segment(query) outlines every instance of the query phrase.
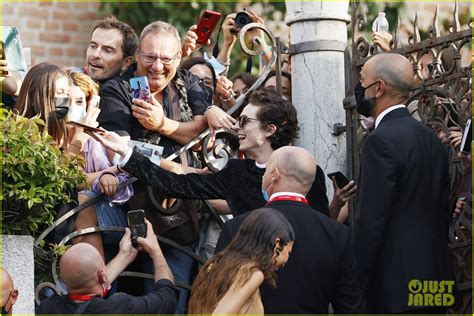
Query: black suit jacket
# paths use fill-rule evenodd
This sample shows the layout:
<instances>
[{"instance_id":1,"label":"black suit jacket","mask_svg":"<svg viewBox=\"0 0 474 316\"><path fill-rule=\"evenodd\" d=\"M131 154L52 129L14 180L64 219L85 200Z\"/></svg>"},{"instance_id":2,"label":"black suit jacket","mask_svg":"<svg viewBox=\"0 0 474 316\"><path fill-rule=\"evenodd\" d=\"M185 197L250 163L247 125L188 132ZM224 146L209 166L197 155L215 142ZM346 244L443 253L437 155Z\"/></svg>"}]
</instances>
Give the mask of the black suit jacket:
<instances>
[{"instance_id":1,"label":"black suit jacket","mask_svg":"<svg viewBox=\"0 0 474 316\"><path fill-rule=\"evenodd\" d=\"M261 288L261 296L266 314L275 314L328 313L328 304L332 303L335 313L356 313L360 311L360 294L356 274L353 253L350 245L348 228L340 224L303 203L294 201L274 201L266 205L280 212L289 220L295 230L296 238L287 264L277 272L277 288L274 289L265 284ZM224 227L216 248L216 252L222 250L232 239L237 232L243 220L250 213L246 213L227 222Z\"/></svg>"},{"instance_id":2,"label":"black suit jacket","mask_svg":"<svg viewBox=\"0 0 474 316\"><path fill-rule=\"evenodd\" d=\"M358 199L354 230L354 247L361 285L366 294L367 312L394 313L415 309L408 305L408 282L413 279L424 280L441 280L452 279L448 253L448 230L449 214L448 199L449 181L447 156L443 147L432 130L411 117L406 108L400 108L388 113L382 120L378 127L368 136L363 145L358 190Z\"/></svg>"}]
</instances>

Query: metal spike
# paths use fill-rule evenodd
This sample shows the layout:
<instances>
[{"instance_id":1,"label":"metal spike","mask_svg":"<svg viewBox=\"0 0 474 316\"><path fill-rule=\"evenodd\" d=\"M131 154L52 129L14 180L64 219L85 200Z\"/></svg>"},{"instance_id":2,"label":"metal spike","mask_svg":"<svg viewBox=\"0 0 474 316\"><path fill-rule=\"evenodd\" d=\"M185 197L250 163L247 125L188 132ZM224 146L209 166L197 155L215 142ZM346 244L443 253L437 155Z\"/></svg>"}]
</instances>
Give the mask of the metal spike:
<instances>
[{"instance_id":1,"label":"metal spike","mask_svg":"<svg viewBox=\"0 0 474 316\"><path fill-rule=\"evenodd\" d=\"M459 32L461 29L459 18L458 10L458 6L457 1L455 1L454 16L454 21L453 32Z\"/></svg>"},{"instance_id":2,"label":"metal spike","mask_svg":"<svg viewBox=\"0 0 474 316\"><path fill-rule=\"evenodd\" d=\"M438 7L436 4L435 9L435 13L432 26L432 37L436 38L440 36L439 20L438 17Z\"/></svg>"},{"instance_id":3,"label":"metal spike","mask_svg":"<svg viewBox=\"0 0 474 316\"><path fill-rule=\"evenodd\" d=\"M421 37L420 35L418 23L418 20L417 11L415 15L414 26L413 43L417 43L421 41Z\"/></svg>"}]
</instances>

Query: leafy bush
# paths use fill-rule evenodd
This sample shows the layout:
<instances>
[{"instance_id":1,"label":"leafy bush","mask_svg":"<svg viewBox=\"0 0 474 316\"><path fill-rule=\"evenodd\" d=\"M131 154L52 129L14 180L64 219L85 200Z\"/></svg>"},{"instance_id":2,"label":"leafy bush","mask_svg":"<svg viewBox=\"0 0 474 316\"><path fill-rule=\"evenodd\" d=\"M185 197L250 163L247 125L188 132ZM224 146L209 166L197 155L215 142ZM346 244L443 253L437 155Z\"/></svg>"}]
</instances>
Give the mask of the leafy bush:
<instances>
[{"instance_id":1,"label":"leafy bush","mask_svg":"<svg viewBox=\"0 0 474 316\"><path fill-rule=\"evenodd\" d=\"M26 234L34 236L39 235L40 229L52 224L55 217L54 209L57 204L71 202L70 192L86 179L79 166L84 164L83 160L76 156L62 154L50 136L46 133L41 133L38 126L45 123L39 119L28 119L13 113L5 109L0 109L0 119L2 130L0 137L0 144L2 148L1 162L2 176L1 200L2 204L2 218L3 222L2 229L2 234Z\"/></svg>"}]
</instances>

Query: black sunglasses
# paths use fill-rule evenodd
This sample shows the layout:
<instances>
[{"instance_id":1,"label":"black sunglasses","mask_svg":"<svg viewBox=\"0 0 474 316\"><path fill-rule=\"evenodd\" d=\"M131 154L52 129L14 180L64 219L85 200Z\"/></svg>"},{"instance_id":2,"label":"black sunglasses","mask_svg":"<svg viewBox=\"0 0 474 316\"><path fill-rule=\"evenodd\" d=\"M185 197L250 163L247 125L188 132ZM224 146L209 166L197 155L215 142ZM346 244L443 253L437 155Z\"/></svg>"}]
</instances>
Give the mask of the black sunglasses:
<instances>
[{"instance_id":1,"label":"black sunglasses","mask_svg":"<svg viewBox=\"0 0 474 316\"><path fill-rule=\"evenodd\" d=\"M254 118L250 118L245 115L242 115L238 117L237 120L239 124L240 128L242 128L248 123L252 121L258 121L258 119Z\"/></svg>"}]
</instances>

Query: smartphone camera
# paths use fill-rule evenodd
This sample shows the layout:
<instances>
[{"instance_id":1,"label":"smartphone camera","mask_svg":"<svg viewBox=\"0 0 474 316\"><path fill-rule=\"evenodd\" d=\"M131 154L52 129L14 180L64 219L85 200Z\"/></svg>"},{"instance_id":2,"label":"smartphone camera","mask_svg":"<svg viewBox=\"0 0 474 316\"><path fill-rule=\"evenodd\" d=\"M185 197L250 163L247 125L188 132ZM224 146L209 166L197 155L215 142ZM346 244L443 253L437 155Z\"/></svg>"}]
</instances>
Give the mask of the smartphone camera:
<instances>
[{"instance_id":1,"label":"smartphone camera","mask_svg":"<svg viewBox=\"0 0 474 316\"><path fill-rule=\"evenodd\" d=\"M211 17L211 15L207 13L204 13L203 16L204 20L209 20Z\"/></svg>"},{"instance_id":2,"label":"smartphone camera","mask_svg":"<svg viewBox=\"0 0 474 316\"><path fill-rule=\"evenodd\" d=\"M244 11L240 11L242 12L238 12L235 18L235 24L237 28L241 28L246 25L252 22L252 21L248 13Z\"/></svg>"},{"instance_id":3,"label":"smartphone camera","mask_svg":"<svg viewBox=\"0 0 474 316\"><path fill-rule=\"evenodd\" d=\"M146 238L147 234L147 226L145 220L145 211L140 209L141 210L132 210L127 213L128 223L129 227L131 231L131 236L132 246L138 249L138 245L137 241L138 237L141 237Z\"/></svg>"}]
</instances>

